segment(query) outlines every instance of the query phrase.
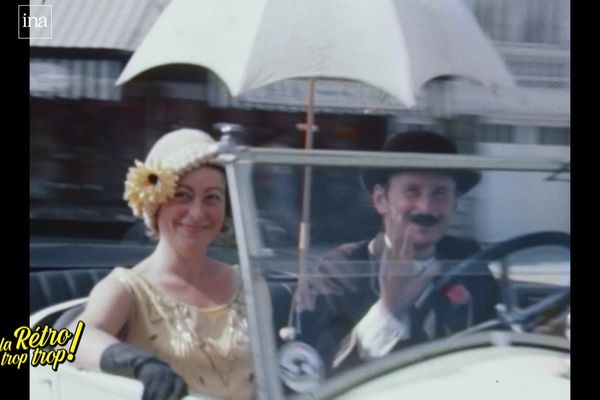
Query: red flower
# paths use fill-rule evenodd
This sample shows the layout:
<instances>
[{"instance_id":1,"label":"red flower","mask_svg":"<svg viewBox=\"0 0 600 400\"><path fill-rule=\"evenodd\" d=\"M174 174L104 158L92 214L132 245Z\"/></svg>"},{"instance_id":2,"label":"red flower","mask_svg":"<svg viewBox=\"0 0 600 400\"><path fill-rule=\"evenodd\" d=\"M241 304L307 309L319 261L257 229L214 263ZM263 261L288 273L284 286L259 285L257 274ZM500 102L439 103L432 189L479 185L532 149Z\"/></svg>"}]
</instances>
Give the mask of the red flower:
<instances>
[{"instance_id":1,"label":"red flower","mask_svg":"<svg viewBox=\"0 0 600 400\"><path fill-rule=\"evenodd\" d=\"M445 296L449 299L451 303L459 305L463 305L467 303L470 299L470 294L468 290L464 286L460 284L455 284L446 288L445 292Z\"/></svg>"}]
</instances>

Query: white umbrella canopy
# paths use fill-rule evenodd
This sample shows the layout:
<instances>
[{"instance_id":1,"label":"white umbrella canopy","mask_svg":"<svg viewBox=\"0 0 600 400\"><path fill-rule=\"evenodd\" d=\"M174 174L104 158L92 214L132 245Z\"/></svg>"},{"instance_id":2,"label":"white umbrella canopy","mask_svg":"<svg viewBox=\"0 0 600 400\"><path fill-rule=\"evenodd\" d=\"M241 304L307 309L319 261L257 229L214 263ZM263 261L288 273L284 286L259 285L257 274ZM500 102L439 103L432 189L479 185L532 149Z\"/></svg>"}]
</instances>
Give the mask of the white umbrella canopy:
<instances>
[{"instance_id":1,"label":"white umbrella canopy","mask_svg":"<svg viewBox=\"0 0 600 400\"><path fill-rule=\"evenodd\" d=\"M311 149L313 140L314 86L315 78L337 78L363 82L387 92L406 108L416 106L416 96L427 81L442 76L459 76L472 79L490 88L515 85L506 66L462 0L172 0L136 50L117 81L119 85L150 69L171 64L187 64L204 67L212 71L223 80L233 97L278 81L293 78L309 78L305 146ZM308 216L310 212L310 167L305 169L300 249L308 248Z\"/></svg>"},{"instance_id":2,"label":"white umbrella canopy","mask_svg":"<svg viewBox=\"0 0 600 400\"><path fill-rule=\"evenodd\" d=\"M122 84L149 69L170 64L188 64L202 66L211 70L223 80L233 96L282 80L292 78L339 78L364 82L390 94L407 108L416 105L416 95L424 84L435 77L453 75L470 78L488 87L514 85L506 66L462 0L179 0L172 0L133 55L116 84Z\"/></svg>"}]
</instances>

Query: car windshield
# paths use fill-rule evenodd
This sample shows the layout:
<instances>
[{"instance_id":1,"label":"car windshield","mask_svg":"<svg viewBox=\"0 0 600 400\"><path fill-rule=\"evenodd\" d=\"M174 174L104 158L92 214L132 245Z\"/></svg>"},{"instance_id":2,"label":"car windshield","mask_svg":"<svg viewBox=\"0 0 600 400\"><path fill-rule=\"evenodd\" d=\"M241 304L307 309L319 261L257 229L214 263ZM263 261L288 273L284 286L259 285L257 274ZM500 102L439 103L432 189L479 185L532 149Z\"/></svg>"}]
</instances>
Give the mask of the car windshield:
<instances>
[{"instance_id":1,"label":"car windshield","mask_svg":"<svg viewBox=\"0 0 600 400\"><path fill-rule=\"evenodd\" d=\"M229 168L240 263L249 267L245 283L250 284L254 315L251 319L256 348L265 356L254 362L272 387L263 389L283 396L318 391L360 369L425 344L443 341L448 345L485 331L530 332L564 337L564 321L569 305L570 267L570 190L567 152L557 152L554 158L507 157L507 148L479 148L481 156L385 155L372 153L251 149L237 153ZM270 300L265 304L256 294L264 280L270 288ZM400 245L404 236L414 245L410 251ZM409 293L405 296L389 295L396 290ZM385 179L374 190L373 179Z\"/></svg>"}]
</instances>

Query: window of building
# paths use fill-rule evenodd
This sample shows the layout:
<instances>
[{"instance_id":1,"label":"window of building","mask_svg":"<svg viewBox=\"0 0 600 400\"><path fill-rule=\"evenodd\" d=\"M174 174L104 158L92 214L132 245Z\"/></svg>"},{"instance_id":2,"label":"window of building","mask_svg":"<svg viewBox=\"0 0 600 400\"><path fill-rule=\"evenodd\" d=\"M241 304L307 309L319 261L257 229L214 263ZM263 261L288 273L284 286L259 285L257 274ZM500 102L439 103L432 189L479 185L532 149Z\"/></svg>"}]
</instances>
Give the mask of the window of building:
<instances>
[{"instance_id":1,"label":"window of building","mask_svg":"<svg viewBox=\"0 0 600 400\"><path fill-rule=\"evenodd\" d=\"M496 124L483 124L478 127L476 135L476 141L481 142L504 143L514 143L514 131L513 126L508 125Z\"/></svg>"},{"instance_id":2,"label":"window of building","mask_svg":"<svg viewBox=\"0 0 600 400\"><path fill-rule=\"evenodd\" d=\"M564 46L570 44L570 0L472 0L468 2L475 16L483 29L490 38L496 41L558 45Z\"/></svg>"},{"instance_id":3,"label":"window of building","mask_svg":"<svg viewBox=\"0 0 600 400\"><path fill-rule=\"evenodd\" d=\"M566 128L548 127L541 127L538 131L538 144L555 145L570 145L570 129Z\"/></svg>"}]
</instances>

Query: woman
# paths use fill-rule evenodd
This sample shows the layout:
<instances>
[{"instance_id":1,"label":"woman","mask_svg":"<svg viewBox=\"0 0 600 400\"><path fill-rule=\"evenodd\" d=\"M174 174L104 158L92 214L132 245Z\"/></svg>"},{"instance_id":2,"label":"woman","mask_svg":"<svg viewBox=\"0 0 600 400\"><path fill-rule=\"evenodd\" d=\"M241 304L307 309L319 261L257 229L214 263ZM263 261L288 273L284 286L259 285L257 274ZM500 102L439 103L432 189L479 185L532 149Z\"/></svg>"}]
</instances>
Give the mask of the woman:
<instances>
[{"instance_id":1,"label":"woman","mask_svg":"<svg viewBox=\"0 0 600 400\"><path fill-rule=\"evenodd\" d=\"M239 273L236 268L206 256L208 247L224 230L227 206L226 178L224 170L215 157L216 143L208 134L198 130L180 129L167 134L155 143L144 164L138 161L129 171L125 185L125 197L136 216L143 217L149 233L158 243L153 253L131 269L117 267L92 290L86 309L80 318L86 325L77 357L78 365L136 378L144 384L143 399L163 399L180 398L187 392L197 392L220 398L243 399L252 397L252 380L246 312Z\"/></svg>"}]
</instances>

